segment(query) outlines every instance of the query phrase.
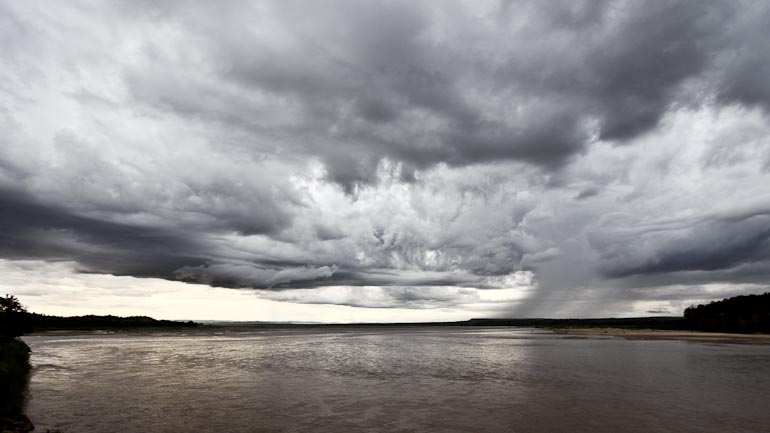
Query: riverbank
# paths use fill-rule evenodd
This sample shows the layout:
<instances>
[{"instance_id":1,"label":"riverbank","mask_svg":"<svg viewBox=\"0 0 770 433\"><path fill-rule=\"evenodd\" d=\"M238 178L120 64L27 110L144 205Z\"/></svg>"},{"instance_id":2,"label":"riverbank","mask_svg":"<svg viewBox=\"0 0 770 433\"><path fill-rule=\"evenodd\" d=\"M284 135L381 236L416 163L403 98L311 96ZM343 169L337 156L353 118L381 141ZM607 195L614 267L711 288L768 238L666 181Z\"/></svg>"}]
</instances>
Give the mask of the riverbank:
<instances>
[{"instance_id":1,"label":"riverbank","mask_svg":"<svg viewBox=\"0 0 770 433\"><path fill-rule=\"evenodd\" d=\"M257 331L285 330L306 331L318 331L334 329L349 330L396 329L400 330L434 328L457 328L457 325L425 324L396 325L390 324L348 325L240 325L236 326L218 325L202 325L192 329L171 329L167 328L143 329L87 330L54 330L35 332L33 336L91 336L118 337L126 335L181 335L219 335L234 335ZM614 337L638 340L679 340L709 342L734 343L770 344L770 334L745 334L679 330L600 327L538 326L493 326L490 328L536 328L562 335L569 338Z\"/></svg>"},{"instance_id":2,"label":"riverbank","mask_svg":"<svg viewBox=\"0 0 770 433\"><path fill-rule=\"evenodd\" d=\"M0 401L0 431L14 433L25 433L33 430L34 428L30 421L24 414L27 385L31 369L30 361L30 349L23 341L14 338L0 340L0 393L3 397Z\"/></svg>"},{"instance_id":3,"label":"riverbank","mask_svg":"<svg viewBox=\"0 0 770 433\"><path fill-rule=\"evenodd\" d=\"M770 344L770 334L745 334L676 330L634 329L606 328L550 328L555 333L576 337L619 337L636 340L679 340L721 343Z\"/></svg>"}]
</instances>

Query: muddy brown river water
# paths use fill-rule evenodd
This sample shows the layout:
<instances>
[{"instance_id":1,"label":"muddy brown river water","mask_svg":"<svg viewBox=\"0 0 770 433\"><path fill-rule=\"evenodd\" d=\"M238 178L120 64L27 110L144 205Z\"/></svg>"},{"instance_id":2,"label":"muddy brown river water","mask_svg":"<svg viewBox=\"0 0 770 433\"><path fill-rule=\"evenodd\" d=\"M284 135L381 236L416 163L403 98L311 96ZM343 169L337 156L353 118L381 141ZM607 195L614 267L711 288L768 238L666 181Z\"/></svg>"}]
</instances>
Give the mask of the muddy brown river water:
<instances>
[{"instance_id":1,"label":"muddy brown river water","mask_svg":"<svg viewBox=\"0 0 770 433\"><path fill-rule=\"evenodd\" d=\"M541 330L512 328L384 328L266 329L65 336L45 335L24 337L33 350L33 372L28 413L39 431L57 428L65 433L298 432L716 432L770 432L770 345L709 343L688 341L633 340L611 337L570 337Z\"/></svg>"}]
</instances>

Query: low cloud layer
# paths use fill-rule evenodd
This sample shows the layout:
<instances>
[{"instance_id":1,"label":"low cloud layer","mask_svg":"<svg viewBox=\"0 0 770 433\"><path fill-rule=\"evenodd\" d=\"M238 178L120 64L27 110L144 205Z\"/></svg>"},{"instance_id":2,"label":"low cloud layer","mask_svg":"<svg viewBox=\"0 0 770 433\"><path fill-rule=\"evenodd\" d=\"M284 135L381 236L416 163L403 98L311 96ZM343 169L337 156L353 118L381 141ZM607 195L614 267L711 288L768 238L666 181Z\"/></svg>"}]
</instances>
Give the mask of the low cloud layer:
<instances>
[{"instance_id":1,"label":"low cloud layer","mask_svg":"<svg viewBox=\"0 0 770 433\"><path fill-rule=\"evenodd\" d=\"M763 2L679 1L595 1L369 2L333 0L319 4L291 2L0 2L0 259L73 263L80 272L177 280L252 291L258 296L281 302L380 308L425 309L490 304L485 314L528 316L620 314L637 303L666 301L648 309L678 313L684 301L759 290L770 275L770 72L770 7Z\"/></svg>"}]
</instances>

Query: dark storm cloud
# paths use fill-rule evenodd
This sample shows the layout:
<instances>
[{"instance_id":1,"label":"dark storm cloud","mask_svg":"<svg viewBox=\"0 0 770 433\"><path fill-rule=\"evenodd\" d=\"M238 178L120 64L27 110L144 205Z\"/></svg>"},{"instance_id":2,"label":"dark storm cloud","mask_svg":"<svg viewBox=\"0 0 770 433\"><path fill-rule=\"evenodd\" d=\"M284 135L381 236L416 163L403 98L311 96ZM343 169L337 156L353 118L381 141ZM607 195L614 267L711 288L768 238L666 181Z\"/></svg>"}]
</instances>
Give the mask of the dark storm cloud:
<instances>
[{"instance_id":1,"label":"dark storm cloud","mask_svg":"<svg viewBox=\"0 0 770 433\"><path fill-rule=\"evenodd\" d=\"M452 290L445 287L367 287L365 288L351 288L332 299L322 296L316 296L318 292L309 294L302 290L296 291L290 291L272 292L267 294L267 299L306 304L332 304L353 307L382 308L386 309L391 308L428 309L439 307L450 307L457 306L478 301L477 292L471 289L456 289Z\"/></svg>"},{"instance_id":2,"label":"dark storm cloud","mask_svg":"<svg viewBox=\"0 0 770 433\"><path fill-rule=\"evenodd\" d=\"M763 211L730 216L712 209L718 201L723 208L763 204L770 157L768 147L770 104L770 6L763 1L540 1L439 2L330 0L323 2L118 2L87 7L2 3L0 114L0 253L2 257L76 261L85 271L179 279L221 286L257 288L296 302L325 303L325 298L296 293L300 289L381 288L371 299L357 298L353 291L333 302L353 306L454 305L474 299L462 290L510 287L518 277L538 286L525 305L550 306L555 298L577 301L595 285L626 290L613 299L627 301L639 288L714 282L754 284L769 276L770 213Z\"/></svg>"},{"instance_id":3,"label":"dark storm cloud","mask_svg":"<svg viewBox=\"0 0 770 433\"><path fill-rule=\"evenodd\" d=\"M770 71L770 49L766 42L770 35L770 7L763 2L740 2L742 14L735 20L735 24L724 29L729 42L729 48L723 75L721 79L719 95L724 102L737 102L748 105L758 105L766 110L770 110L770 85L766 77Z\"/></svg>"},{"instance_id":4,"label":"dark storm cloud","mask_svg":"<svg viewBox=\"0 0 770 433\"><path fill-rule=\"evenodd\" d=\"M278 8L267 8L275 22L277 43L271 44L251 29L249 18L258 18L251 8L225 8L217 13L205 10L202 17L190 7L161 18L188 30L213 66L206 77L186 74L171 76L185 63L170 63L148 46L150 62L162 68L130 71L128 83L138 99L176 110L179 114L223 122L259 134L268 133L275 145L320 155L326 163L330 178L351 189L354 182L373 182L378 159L388 156L422 168L442 161L456 166L486 161L524 160L547 168L559 167L573 155L584 150L591 136L624 142L656 127L672 105L697 101L704 96L686 86L692 80L710 80L709 73L718 69L718 62L751 50L735 41L743 35L725 35L725 30L746 17L734 17L739 9L733 3L707 1L632 2L558 2L540 6L526 2L508 2L500 13L479 18L456 14L454 6L443 11L436 4L337 1L315 8L290 2ZM762 98L763 80L722 80L720 94L728 101L749 102L748 97ZM766 55L752 64L746 60L727 68L729 76L741 77L766 67ZM273 115L263 115L271 104L276 110L291 110L293 116L276 122ZM235 23L214 32L209 13L219 14L223 21ZM211 89L234 86L240 90L236 94ZM753 82L760 92L749 92Z\"/></svg>"},{"instance_id":5,"label":"dark storm cloud","mask_svg":"<svg viewBox=\"0 0 770 433\"><path fill-rule=\"evenodd\" d=\"M574 198L576 200L584 200L592 197L597 195L601 192L600 189L594 187L590 187L580 191Z\"/></svg>"},{"instance_id":6,"label":"dark storm cloud","mask_svg":"<svg viewBox=\"0 0 770 433\"><path fill-rule=\"evenodd\" d=\"M77 215L66 209L41 203L37 200L22 193L4 190L0 190L0 242L0 254L3 258L16 259L74 260L81 264L85 271L142 277L171 278L174 270L186 264L203 262L202 257L196 257L195 253L204 249L203 245L197 243L180 231L113 223Z\"/></svg>"},{"instance_id":7,"label":"dark storm cloud","mask_svg":"<svg viewBox=\"0 0 770 433\"><path fill-rule=\"evenodd\" d=\"M655 127L669 107L680 95L679 87L686 79L699 77L709 65L710 57L716 54L719 49L719 41L715 41L714 32L730 19L732 8L721 2L682 1L662 2L627 5L631 13L620 19L619 29L609 34L610 38L589 50L587 61L593 70L586 79L578 80L575 87L584 91L584 97L593 99L602 118L600 137L612 140L623 140L632 138Z\"/></svg>"},{"instance_id":8,"label":"dark storm cloud","mask_svg":"<svg viewBox=\"0 0 770 433\"><path fill-rule=\"evenodd\" d=\"M279 263L268 261L256 263L210 263L194 266L184 266L172 272L176 278L184 281L202 283L221 287L266 289L278 291L282 290L338 286L415 287L461 287L481 289L493 289L499 286L488 280L488 276L501 276L514 271L514 265L519 259L508 257L505 261L505 270L494 264L495 258L488 255L478 257L469 254L468 263L445 269L418 271L405 269L383 268L371 268L354 263L346 264L326 264L316 259L315 263L305 262L285 262ZM505 253L515 256L516 251Z\"/></svg>"},{"instance_id":9,"label":"dark storm cloud","mask_svg":"<svg viewBox=\"0 0 770 433\"><path fill-rule=\"evenodd\" d=\"M767 10L753 4L756 14L748 18L737 3L703 1L619 2L556 2L543 5L513 1L481 18L458 14L456 6L442 9L431 3L335 1L319 9L291 2L266 9L276 30L271 42L254 29L257 12L248 7L194 10L191 3L160 17L188 31L210 63L205 75L175 72L191 65L163 58L162 48L147 46L149 67L129 71L127 83L139 99L190 116L229 124L268 139L273 145L319 155L327 165L329 177L350 189L355 182L372 183L379 159L389 156L420 168L443 162L459 166L487 161L521 160L549 168L560 167L575 154L584 151L592 136L621 143L653 129L673 106L702 102L712 84L725 102L766 104L768 100L761 71L768 67L767 56L753 55L766 34ZM213 31L212 12L231 25ZM292 113L277 120L270 108Z\"/></svg>"},{"instance_id":10,"label":"dark storm cloud","mask_svg":"<svg viewBox=\"0 0 770 433\"><path fill-rule=\"evenodd\" d=\"M770 277L770 211L752 211L747 214L713 218L692 222L687 221L648 226L642 225L622 233L612 233L600 235L609 237L612 243L607 246L602 238L595 243L604 264L603 274L609 278L694 272L713 273L708 278L717 281L722 280L718 274L739 267L750 267L756 265L760 269L765 269L761 276Z\"/></svg>"}]
</instances>

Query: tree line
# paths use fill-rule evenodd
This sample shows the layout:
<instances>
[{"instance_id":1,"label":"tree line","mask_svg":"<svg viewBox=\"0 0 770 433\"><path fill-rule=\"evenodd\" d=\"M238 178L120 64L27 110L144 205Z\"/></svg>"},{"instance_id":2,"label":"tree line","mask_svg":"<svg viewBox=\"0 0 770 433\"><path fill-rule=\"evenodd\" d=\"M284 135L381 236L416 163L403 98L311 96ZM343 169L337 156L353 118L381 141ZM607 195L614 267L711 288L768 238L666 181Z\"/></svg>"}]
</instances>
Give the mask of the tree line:
<instances>
[{"instance_id":1,"label":"tree line","mask_svg":"<svg viewBox=\"0 0 770 433\"><path fill-rule=\"evenodd\" d=\"M25 319L28 313L21 303L13 296L0 297L0 432L28 432L34 428L29 420L23 413L27 394L27 386L31 369L29 347L22 341L18 337L31 331Z\"/></svg>"},{"instance_id":2,"label":"tree line","mask_svg":"<svg viewBox=\"0 0 770 433\"><path fill-rule=\"evenodd\" d=\"M759 295L743 295L712 302L705 305L691 306L684 311L684 317L688 328L695 330L715 332L742 333L770 333L770 292Z\"/></svg>"}]
</instances>

